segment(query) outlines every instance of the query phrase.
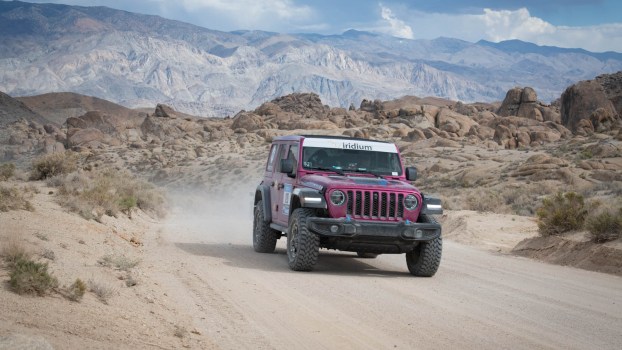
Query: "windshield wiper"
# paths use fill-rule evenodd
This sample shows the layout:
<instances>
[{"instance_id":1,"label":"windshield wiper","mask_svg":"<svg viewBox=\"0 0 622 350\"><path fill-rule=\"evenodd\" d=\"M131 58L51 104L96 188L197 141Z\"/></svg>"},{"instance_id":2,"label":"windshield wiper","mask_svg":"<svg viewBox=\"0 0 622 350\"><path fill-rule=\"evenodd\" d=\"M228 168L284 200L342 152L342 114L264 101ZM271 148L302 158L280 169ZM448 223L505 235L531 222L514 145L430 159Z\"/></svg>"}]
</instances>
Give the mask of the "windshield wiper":
<instances>
[{"instance_id":1,"label":"windshield wiper","mask_svg":"<svg viewBox=\"0 0 622 350\"><path fill-rule=\"evenodd\" d=\"M345 169L343 170L348 171L360 173L370 174L379 178L384 178L380 174L373 171L361 168L356 168L358 169Z\"/></svg>"},{"instance_id":2,"label":"windshield wiper","mask_svg":"<svg viewBox=\"0 0 622 350\"><path fill-rule=\"evenodd\" d=\"M345 174L341 169L324 167L306 167L306 169L310 170L314 170L329 171L334 172L340 175L345 176Z\"/></svg>"}]
</instances>

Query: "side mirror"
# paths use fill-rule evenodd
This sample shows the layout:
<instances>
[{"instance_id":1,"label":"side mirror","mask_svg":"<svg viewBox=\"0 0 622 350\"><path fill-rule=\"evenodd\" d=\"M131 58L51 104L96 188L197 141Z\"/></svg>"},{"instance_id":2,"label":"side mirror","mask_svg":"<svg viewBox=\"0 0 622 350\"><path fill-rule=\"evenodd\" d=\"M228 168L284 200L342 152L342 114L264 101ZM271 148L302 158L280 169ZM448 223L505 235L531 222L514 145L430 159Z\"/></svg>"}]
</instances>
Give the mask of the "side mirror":
<instances>
[{"instance_id":1,"label":"side mirror","mask_svg":"<svg viewBox=\"0 0 622 350\"><path fill-rule=\"evenodd\" d=\"M294 164L293 160L289 159L281 159L280 164L280 172L286 174L291 177L295 177L294 170Z\"/></svg>"},{"instance_id":2,"label":"side mirror","mask_svg":"<svg viewBox=\"0 0 622 350\"><path fill-rule=\"evenodd\" d=\"M406 179L410 181L415 181L417 178L417 169L414 167L407 167L406 170Z\"/></svg>"}]
</instances>

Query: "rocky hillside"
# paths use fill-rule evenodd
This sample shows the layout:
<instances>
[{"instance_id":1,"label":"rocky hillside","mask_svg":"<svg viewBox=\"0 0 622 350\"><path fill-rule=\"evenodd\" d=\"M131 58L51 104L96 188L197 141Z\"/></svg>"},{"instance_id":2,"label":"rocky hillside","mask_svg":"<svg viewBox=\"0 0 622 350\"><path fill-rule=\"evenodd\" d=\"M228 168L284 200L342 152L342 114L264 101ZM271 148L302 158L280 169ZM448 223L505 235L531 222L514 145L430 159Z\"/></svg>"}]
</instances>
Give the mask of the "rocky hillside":
<instances>
[{"instance_id":1,"label":"rocky hillside","mask_svg":"<svg viewBox=\"0 0 622 350\"><path fill-rule=\"evenodd\" d=\"M359 106L364 99L390 100L406 95L435 96L467 102L501 100L508 89L517 84L534 87L542 101L548 102L558 97L567 85L602 74L622 70L622 53L591 53L583 50L563 49L513 41L496 44L484 41L475 43L445 38L433 40L407 40L351 30L339 35L291 35L252 31L220 32L158 17L141 15L102 7L84 7L48 4L34 4L17 1L1 1L0 6L0 89L16 97L60 91L69 91L101 98L132 108L164 103L180 111L202 116L232 116L241 108L252 110L264 102L295 92L314 92L326 104L335 107Z\"/></svg>"},{"instance_id":2,"label":"rocky hillside","mask_svg":"<svg viewBox=\"0 0 622 350\"><path fill-rule=\"evenodd\" d=\"M129 169L168 186L200 188L209 191L217 191L239 182L252 183L259 178L269 142L274 136L301 133L316 133L388 140L397 143L408 164L416 164L422 175L419 186L446 196L448 206L469 207L482 190L491 197L489 202L500 204L494 209L532 214L534 202L543 194L562 188L569 188L595 194L614 195L622 190L622 140L620 115L614 105L619 88L612 85L620 74L616 74L578 83L569 87L555 104L542 103L532 87L510 89L502 103L481 103L467 104L439 98L406 97L386 102L363 100L358 108L333 108L326 106L317 94L292 94L264 103L252 111L240 111L232 118L205 119L183 114L161 103L152 113L128 110L117 116L115 109L90 111L76 117L70 116L62 127L27 118L9 123L6 137L0 140L0 159L28 166L29 159L43 152L55 152L69 149L82 153L87 164L108 165ZM70 111L85 108L87 99L76 99L77 104L66 103L63 107ZM28 103L38 99L23 99Z\"/></svg>"}]
</instances>

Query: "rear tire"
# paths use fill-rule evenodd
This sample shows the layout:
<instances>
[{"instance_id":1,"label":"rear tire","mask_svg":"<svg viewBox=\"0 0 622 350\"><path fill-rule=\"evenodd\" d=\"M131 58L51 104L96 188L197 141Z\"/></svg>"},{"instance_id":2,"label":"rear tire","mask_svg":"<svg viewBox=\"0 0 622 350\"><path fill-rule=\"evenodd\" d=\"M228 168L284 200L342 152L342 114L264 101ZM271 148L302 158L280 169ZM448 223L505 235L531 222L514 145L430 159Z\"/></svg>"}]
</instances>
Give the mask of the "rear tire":
<instances>
[{"instance_id":1,"label":"rear tire","mask_svg":"<svg viewBox=\"0 0 622 350\"><path fill-rule=\"evenodd\" d=\"M314 210L305 208L299 208L294 210L290 218L289 229L287 237L287 248L288 264L290 268L295 271L312 271L318 259L319 251L319 237L315 234L309 231L307 224L307 218L315 216Z\"/></svg>"},{"instance_id":2,"label":"rear tire","mask_svg":"<svg viewBox=\"0 0 622 350\"><path fill-rule=\"evenodd\" d=\"M437 271L440 265L442 253L442 237L440 236L430 241L422 242L411 251L406 253L406 260L408 269L412 275L422 277L432 277ZM436 221L433 217L421 214L419 222L430 223L436 223Z\"/></svg>"},{"instance_id":3,"label":"rear tire","mask_svg":"<svg viewBox=\"0 0 622 350\"><path fill-rule=\"evenodd\" d=\"M280 232L270 228L269 223L264 220L263 202L260 200L255 206L254 210L253 233L253 247L256 252L263 253L272 253L274 252L277 240L280 236Z\"/></svg>"}]
</instances>

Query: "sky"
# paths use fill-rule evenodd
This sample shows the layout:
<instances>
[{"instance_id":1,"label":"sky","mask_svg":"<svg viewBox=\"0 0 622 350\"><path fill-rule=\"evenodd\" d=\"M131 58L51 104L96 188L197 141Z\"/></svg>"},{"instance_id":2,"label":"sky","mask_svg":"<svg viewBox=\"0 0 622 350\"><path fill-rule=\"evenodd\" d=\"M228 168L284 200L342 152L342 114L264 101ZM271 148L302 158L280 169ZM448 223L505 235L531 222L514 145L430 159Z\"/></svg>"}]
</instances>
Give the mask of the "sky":
<instances>
[{"instance_id":1,"label":"sky","mask_svg":"<svg viewBox=\"0 0 622 350\"><path fill-rule=\"evenodd\" d=\"M261 30L285 33L304 33L339 34L351 29L381 33L408 39L432 39L440 37L451 37L473 42L483 39L496 42L504 40L517 39L537 44L573 48L581 48L596 52L613 51L622 52L622 0L525 0L521 1L505 0L328 0L26 0L32 2L92 6L103 6L183 21L211 29L224 31L243 30Z\"/></svg>"}]
</instances>

